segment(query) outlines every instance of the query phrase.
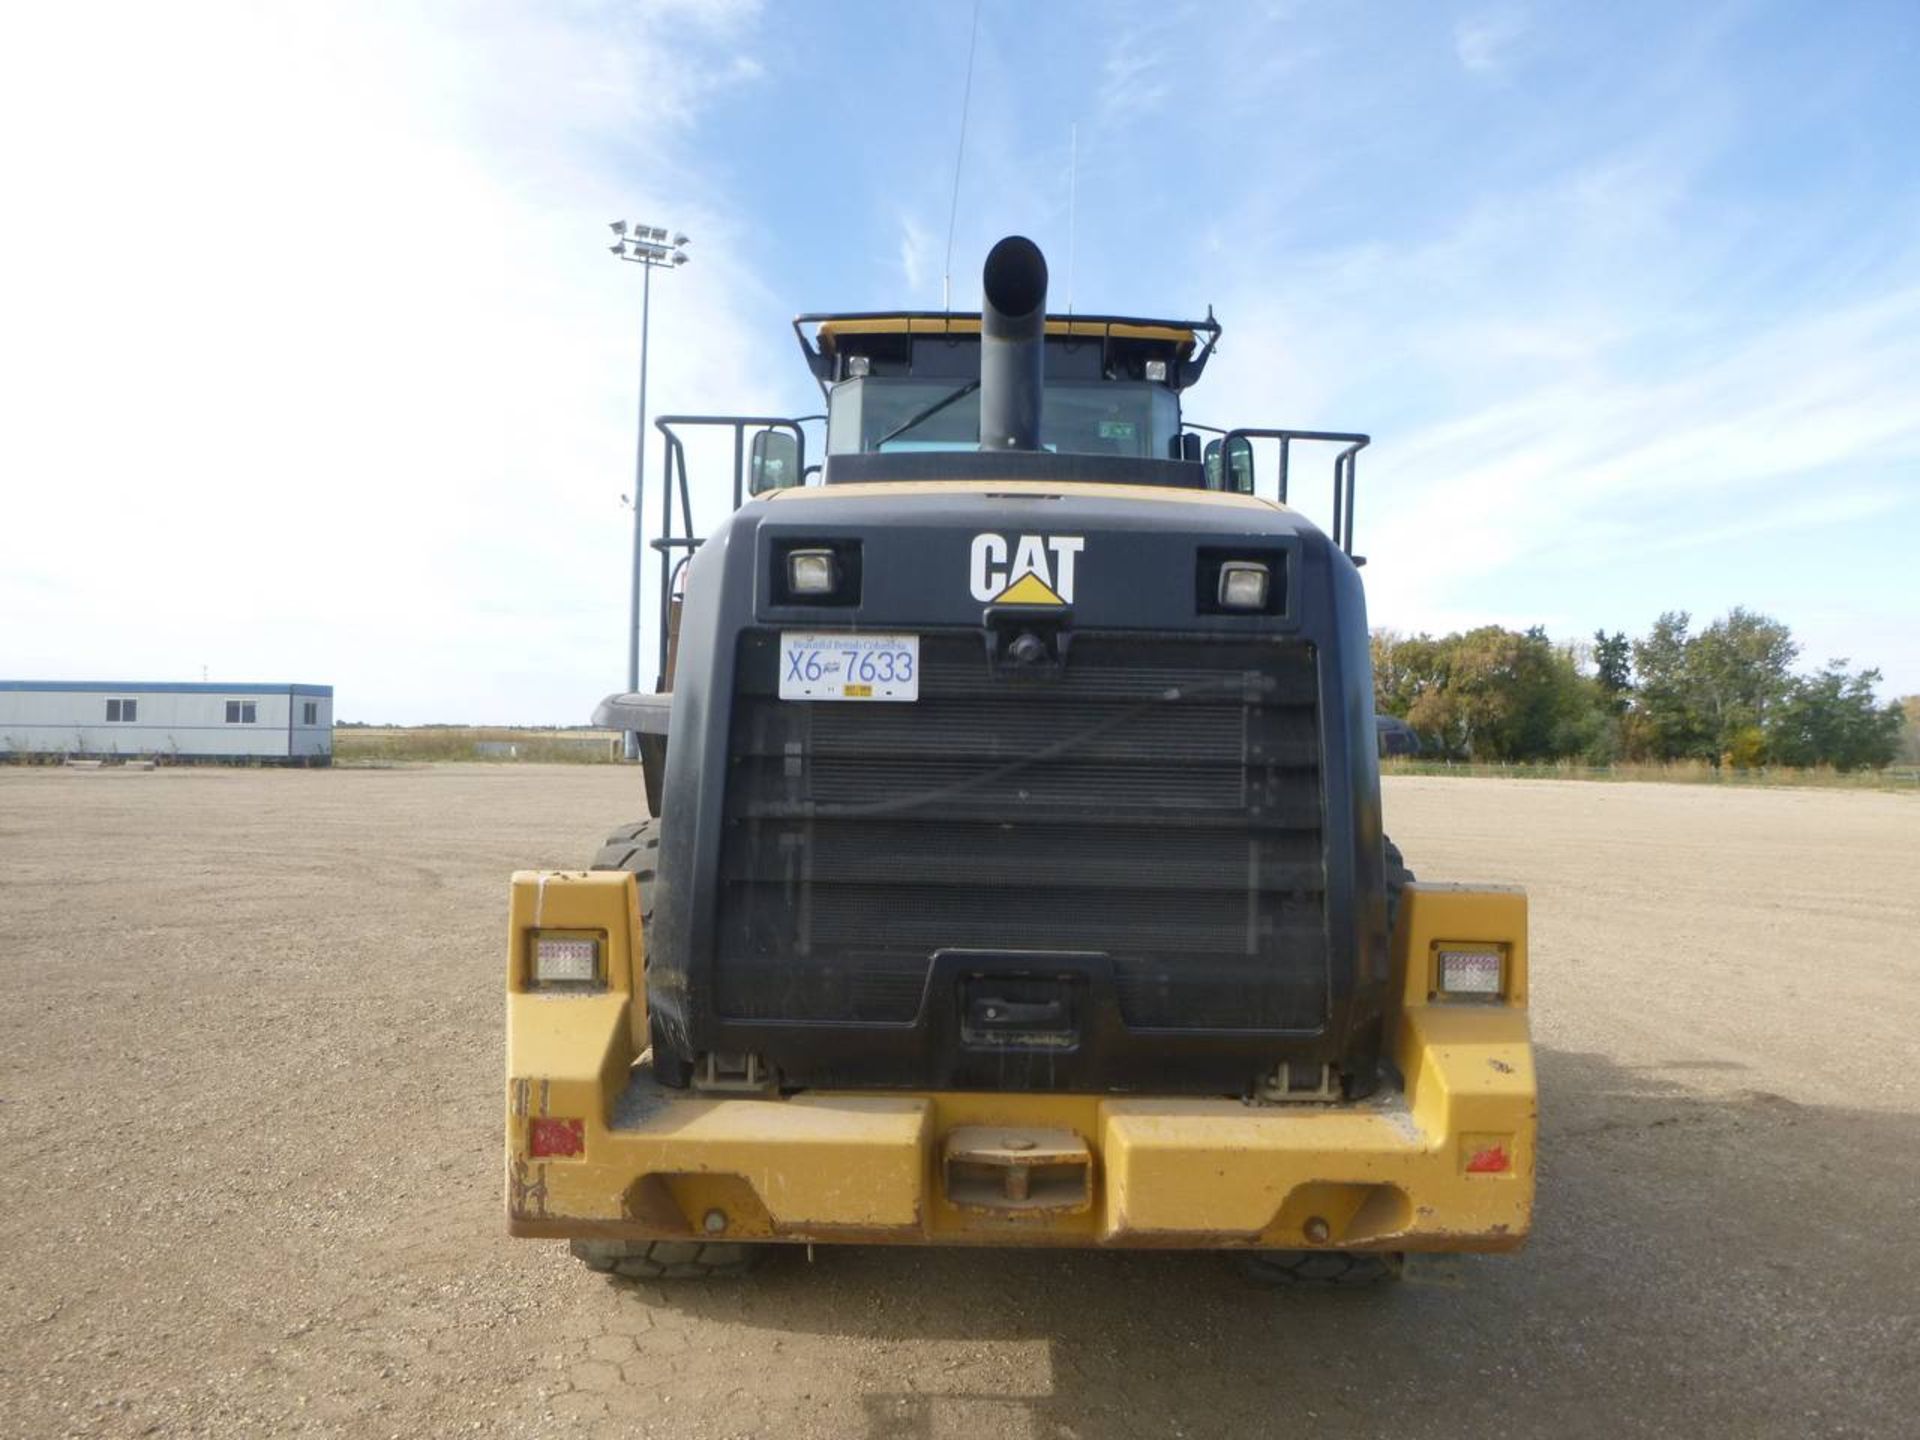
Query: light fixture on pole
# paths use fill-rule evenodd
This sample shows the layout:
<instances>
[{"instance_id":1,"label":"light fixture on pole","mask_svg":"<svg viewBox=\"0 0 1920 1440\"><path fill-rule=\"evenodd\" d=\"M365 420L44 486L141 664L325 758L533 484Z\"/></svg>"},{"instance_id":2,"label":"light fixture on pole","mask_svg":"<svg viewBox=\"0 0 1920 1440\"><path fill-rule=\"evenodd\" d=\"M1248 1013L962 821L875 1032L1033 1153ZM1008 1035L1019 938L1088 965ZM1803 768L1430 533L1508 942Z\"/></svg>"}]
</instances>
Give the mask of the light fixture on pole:
<instances>
[{"instance_id":1,"label":"light fixture on pole","mask_svg":"<svg viewBox=\"0 0 1920 1440\"><path fill-rule=\"evenodd\" d=\"M651 273L656 267L677 268L688 260L684 248L690 237L676 231L669 240L668 229L643 223L615 220L609 226L616 239L610 250L618 259L643 266L642 342L639 387L638 439L636 444L635 481L632 502L633 524L627 684L629 692L640 690L642 568L644 551L642 508L645 475L648 355ZM625 755L630 761L638 757L638 733L625 733Z\"/></svg>"}]
</instances>

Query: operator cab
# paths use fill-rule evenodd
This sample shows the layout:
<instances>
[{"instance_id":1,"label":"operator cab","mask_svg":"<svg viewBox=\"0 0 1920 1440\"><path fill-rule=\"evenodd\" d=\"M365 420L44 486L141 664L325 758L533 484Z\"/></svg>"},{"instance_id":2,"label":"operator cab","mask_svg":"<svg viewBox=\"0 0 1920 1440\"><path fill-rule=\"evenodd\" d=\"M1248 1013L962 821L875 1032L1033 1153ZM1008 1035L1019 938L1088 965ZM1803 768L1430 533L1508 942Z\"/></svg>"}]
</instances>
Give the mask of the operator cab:
<instances>
[{"instance_id":1,"label":"operator cab","mask_svg":"<svg viewBox=\"0 0 1920 1440\"><path fill-rule=\"evenodd\" d=\"M828 399L827 455L955 453L978 450L980 441L981 322L976 316L925 314L801 315L795 327L809 366ZM1138 320L1109 317L1052 317L1045 324L1041 450L1057 454L1195 461L1202 455L1199 437L1183 428L1179 393L1199 379L1220 331L1217 323ZM812 339L803 327L818 326Z\"/></svg>"}]
</instances>

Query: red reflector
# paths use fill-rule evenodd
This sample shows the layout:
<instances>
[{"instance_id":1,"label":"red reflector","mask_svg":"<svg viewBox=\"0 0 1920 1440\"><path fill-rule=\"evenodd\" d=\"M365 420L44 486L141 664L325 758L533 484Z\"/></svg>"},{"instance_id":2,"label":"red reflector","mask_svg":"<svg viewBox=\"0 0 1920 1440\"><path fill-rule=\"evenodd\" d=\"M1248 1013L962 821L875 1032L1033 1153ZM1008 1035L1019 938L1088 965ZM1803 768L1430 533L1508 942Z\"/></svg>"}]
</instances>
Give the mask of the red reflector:
<instances>
[{"instance_id":1,"label":"red reflector","mask_svg":"<svg viewBox=\"0 0 1920 1440\"><path fill-rule=\"evenodd\" d=\"M529 1122L529 1154L534 1157L561 1157L580 1155L584 1149L584 1124L583 1120L540 1117Z\"/></svg>"},{"instance_id":2,"label":"red reflector","mask_svg":"<svg viewBox=\"0 0 1920 1440\"><path fill-rule=\"evenodd\" d=\"M1477 1149L1470 1158L1466 1167L1468 1173L1501 1173L1510 1170L1511 1161L1503 1146L1495 1145Z\"/></svg>"}]
</instances>

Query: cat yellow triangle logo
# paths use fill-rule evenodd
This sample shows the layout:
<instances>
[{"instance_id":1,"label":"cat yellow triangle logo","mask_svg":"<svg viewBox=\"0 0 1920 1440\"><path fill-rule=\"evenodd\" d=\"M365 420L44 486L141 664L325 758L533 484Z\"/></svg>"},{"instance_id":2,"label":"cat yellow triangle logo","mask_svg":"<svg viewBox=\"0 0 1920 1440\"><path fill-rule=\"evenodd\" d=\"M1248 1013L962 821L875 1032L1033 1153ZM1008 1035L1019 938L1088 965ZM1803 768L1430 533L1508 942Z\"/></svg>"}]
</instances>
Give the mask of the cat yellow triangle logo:
<instances>
[{"instance_id":1,"label":"cat yellow triangle logo","mask_svg":"<svg viewBox=\"0 0 1920 1440\"><path fill-rule=\"evenodd\" d=\"M1086 547L1082 536L1005 535L989 532L975 535L971 544L970 593L979 602L1070 607L1074 603L1077 560Z\"/></svg>"},{"instance_id":2,"label":"cat yellow triangle logo","mask_svg":"<svg viewBox=\"0 0 1920 1440\"><path fill-rule=\"evenodd\" d=\"M1037 605L1061 605L1065 603L1059 595L1035 574L1028 573L999 593L994 599L995 603Z\"/></svg>"}]
</instances>

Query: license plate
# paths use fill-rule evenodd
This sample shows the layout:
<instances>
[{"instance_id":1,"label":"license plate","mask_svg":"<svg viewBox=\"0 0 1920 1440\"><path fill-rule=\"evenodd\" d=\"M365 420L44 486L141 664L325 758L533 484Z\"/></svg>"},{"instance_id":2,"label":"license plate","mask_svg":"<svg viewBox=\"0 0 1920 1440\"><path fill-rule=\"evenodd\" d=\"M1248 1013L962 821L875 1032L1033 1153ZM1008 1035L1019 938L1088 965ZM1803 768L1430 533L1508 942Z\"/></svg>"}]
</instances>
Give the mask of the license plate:
<instances>
[{"instance_id":1,"label":"license plate","mask_svg":"<svg viewBox=\"0 0 1920 1440\"><path fill-rule=\"evenodd\" d=\"M781 632L779 698L789 700L915 701L919 696L919 636L908 634L844 634L805 632Z\"/></svg>"}]
</instances>

